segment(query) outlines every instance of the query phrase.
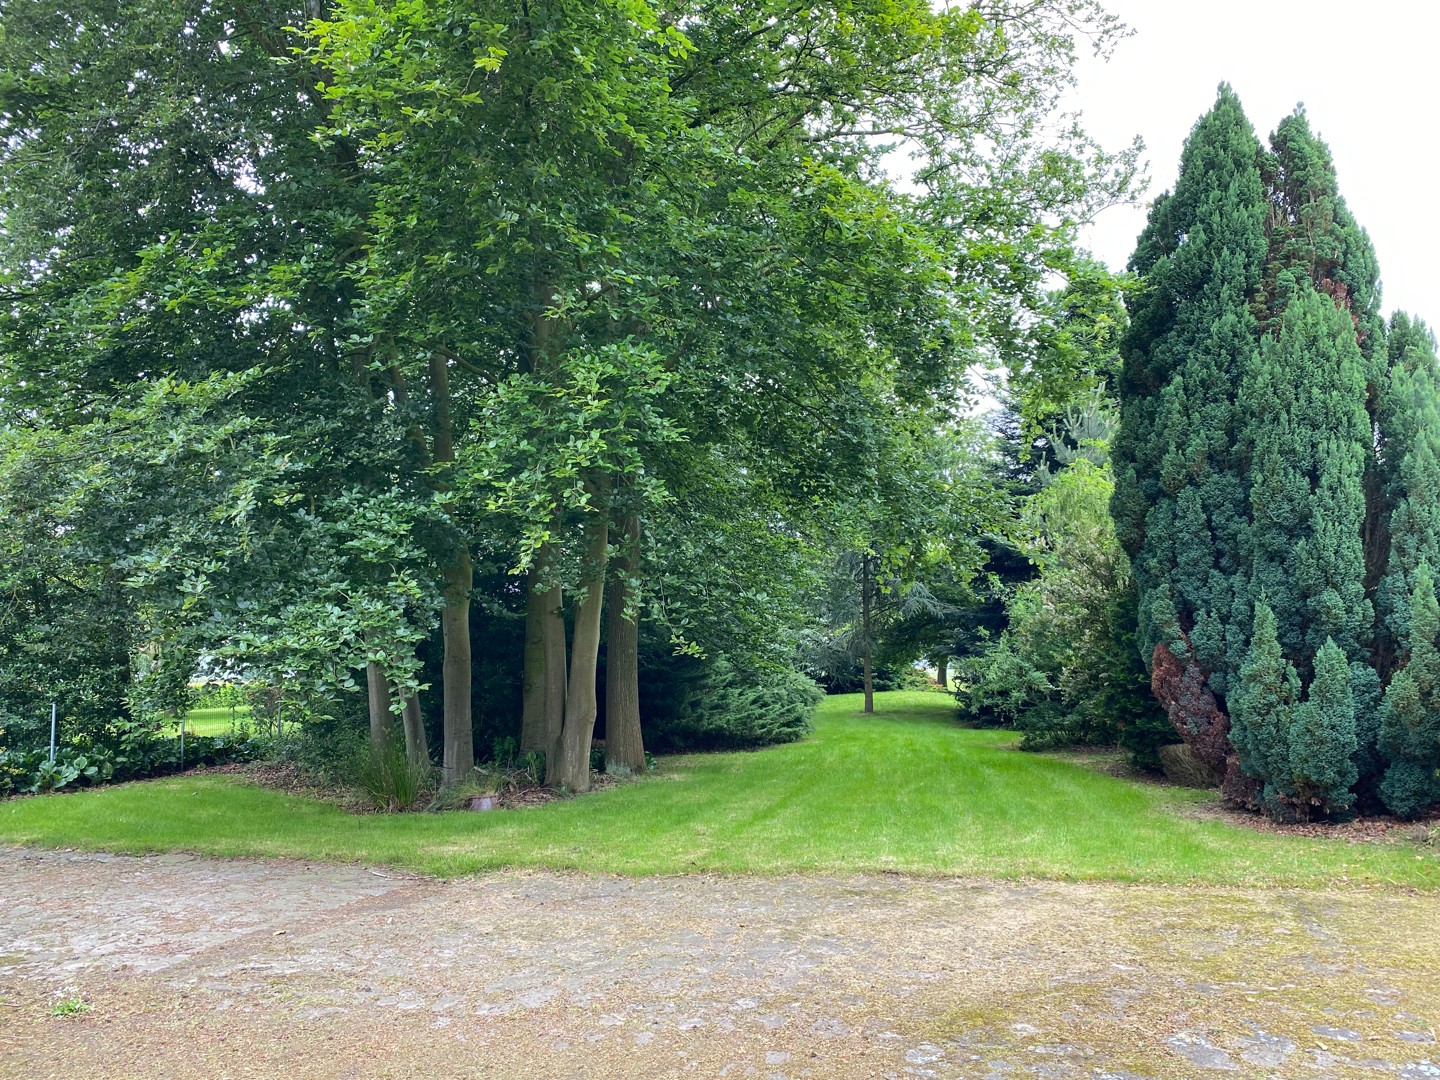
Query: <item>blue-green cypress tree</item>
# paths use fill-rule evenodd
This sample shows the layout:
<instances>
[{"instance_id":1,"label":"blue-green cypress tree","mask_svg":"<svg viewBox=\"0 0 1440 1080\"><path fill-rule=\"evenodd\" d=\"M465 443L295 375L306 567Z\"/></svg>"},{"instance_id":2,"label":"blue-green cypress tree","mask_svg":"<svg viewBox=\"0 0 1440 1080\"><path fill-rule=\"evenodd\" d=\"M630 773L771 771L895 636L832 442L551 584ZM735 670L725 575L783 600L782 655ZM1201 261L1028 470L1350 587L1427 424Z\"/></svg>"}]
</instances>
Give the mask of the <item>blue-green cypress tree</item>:
<instances>
[{"instance_id":1,"label":"blue-green cypress tree","mask_svg":"<svg viewBox=\"0 0 1440 1080\"><path fill-rule=\"evenodd\" d=\"M1422 561L1414 572L1414 584L1410 598L1406 638L1409 647L1385 692L1378 733L1378 747L1387 764L1379 792L1387 807L1401 816L1418 816L1440 800L1440 696L1440 611L1433 576L1428 561Z\"/></svg>"},{"instance_id":2,"label":"blue-green cypress tree","mask_svg":"<svg viewBox=\"0 0 1440 1080\"><path fill-rule=\"evenodd\" d=\"M1424 561L1440 566L1440 371L1428 330L1400 315L1386 328L1379 315L1379 278L1373 248L1339 195L1332 158L1300 109L1280 123L1262 151L1230 88L1222 86L1214 108L1191 130L1174 191L1157 200L1130 264L1148 286L1130 301L1131 324L1122 350L1121 430L1114 446L1116 531L1135 568L1141 644L1154 689L1177 731L1208 764L1226 769L1230 797L1281 814L1341 814L1384 790L1425 792L1432 774L1401 746L1386 684L1399 661L1419 650L1410 626L1416 569Z\"/></svg>"},{"instance_id":3,"label":"blue-green cypress tree","mask_svg":"<svg viewBox=\"0 0 1440 1080\"><path fill-rule=\"evenodd\" d=\"M1354 803L1353 790L1358 774L1354 759L1357 749L1355 707L1349 663L1343 650L1332 640L1327 640L1315 655L1314 676L1307 699L1294 713L1289 734L1289 777L1298 814L1303 820L1316 815L1332 816L1347 811Z\"/></svg>"},{"instance_id":4,"label":"blue-green cypress tree","mask_svg":"<svg viewBox=\"0 0 1440 1080\"><path fill-rule=\"evenodd\" d=\"M1418 567L1424 562L1440 567L1440 371L1437 367L1434 339L1423 324L1398 313L1392 320L1390 335L1390 366L1384 416L1382 457L1388 511L1383 523L1388 550L1376 592L1378 624L1377 666L1388 675L1400 651L1406 648L1411 602Z\"/></svg>"},{"instance_id":5,"label":"blue-green cypress tree","mask_svg":"<svg viewBox=\"0 0 1440 1080\"><path fill-rule=\"evenodd\" d=\"M1140 593L1140 645L1152 667L1153 686L1177 728L1197 747L1220 748L1202 755L1223 768L1226 722L1218 703L1243 659L1250 618L1244 548L1248 503L1236 453L1239 430L1234 392L1257 349L1258 329L1251 305L1267 252L1264 223L1267 207L1259 166L1259 144L1234 92L1222 85L1215 106L1197 122L1186 143L1174 192L1158 198L1129 267L1146 279L1146 289L1131 303L1131 324L1123 349L1121 430L1115 444L1116 490L1112 505L1119 538L1130 556Z\"/></svg>"},{"instance_id":6,"label":"blue-green cypress tree","mask_svg":"<svg viewBox=\"0 0 1440 1080\"><path fill-rule=\"evenodd\" d=\"M1250 588L1265 595L1276 615L1278 638L1287 657L1306 675L1322 642L1332 638L1353 661L1367 655L1373 615L1365 594L1362 528L1365 518L1364 476L1372 429L1365 409L1366 385L1365 364L1349 314L1303 280L1281 315L1276 336L1264 338L1241 387L1238 404L1246 419L1243 440L1249 467L1251 515Z\"/></svg>"},{"instance_id":7,"label":"blue-green cypress tree","mask_svg":"<svg viewBox=\"0 0 1440 1080\"><path fill-rule=\"evenodd\" d=\"M1255 602L1253 629L1247 657L1241 667L1237 682L1229 697L1232 742L1238 753L1242 770L1259 784L1259 801L1273 812L1293 797L1289 744L1290 730L1301 695L1300 679L1292 663L1283 656L1278 639L1276 616L1263 597Z\"/></svg>"},{"instance_id":8,"label":"blue-green cypress tree","mask_svg":"<svg viewBox=\"0 0 1440 1080\"><path fill-rule=\"evenodd\" d=\"M1288 305L1307 283L1330 297L1351 316L1361 349L1376 361L1367 374L1376 382L1385 369L1384 326L1379 313L1380 293L1378 263L1368 236L1355 220L1340 193L1330 149L1313 133L1302 105L1278 124L1260 164L1269 202L1267 218L1268 256L1253 305L1263 334L1274 330Z\"/></svg>"}]
</instances>

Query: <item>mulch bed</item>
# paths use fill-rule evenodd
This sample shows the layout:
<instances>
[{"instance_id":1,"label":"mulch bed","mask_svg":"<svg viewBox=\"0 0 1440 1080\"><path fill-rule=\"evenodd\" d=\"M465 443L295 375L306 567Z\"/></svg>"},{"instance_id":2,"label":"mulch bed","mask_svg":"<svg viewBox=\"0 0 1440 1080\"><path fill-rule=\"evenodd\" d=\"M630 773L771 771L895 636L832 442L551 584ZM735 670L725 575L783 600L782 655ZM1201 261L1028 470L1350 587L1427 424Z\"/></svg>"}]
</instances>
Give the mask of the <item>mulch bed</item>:
<instances>
[{"instance_id":1,"label":"mulch bed","mask_svg":"<svg viewBox=\"0 0 1440 1080\"><path fill-rule=\"evenodd\" d=\"M279 762L248 762L231 764L204 770L209 773L235 776L245 782L281 793L311 798L331 803L351 813L378 813L363 794L352 789L324 784L294 764ZM534 783L513 779L497 796L497 810L513 810L540 806L571 797ZM591 793L610 789L622 782L615 777L591 771Z\"/></svg>"},{"instance_id":2,"label":"mulch bed","mask_svg":"<svg viewBox=\"0 0 1440 1080\"><path fill-rule=\"evenodd\" d=\"M1235 809L1213 803L1194 807L1191 812L1195 817L1223 820L1230 824L1260 832L1301 837L1340 840L1353 843L1400 840L1440 845L1440 814L1416 821L1409 821L1388 815L1364 816L1342 823L1277 823L1258 813Z\"/></svg>"},{"instance_id":3,"label":"mulch bed","mask_svg":"<svg viewBox=\"0 0 1440 1080\"><path fill-rule=\"evenodd\" d=\"M1218 800L1185 808L1182 812L1188 816L1209 820L1221 820L1235 826L1265 833L1311 838L1342 840L1352 843L1406 841L1440 845L1440 813L1434 813L1422 819L1411 821L1387 815L1363 816L1344 823L1277 823L1259 813L1223 806ZM1047 756L1077 764L1127 781L1165 786L1179 786L1161 775L1133 768L1124 753L1109 747L1083 747L1079 748L1044 752Z\"/></svg>"},{"instance_id":4,"label":"mulch bed","mask_svg":"<svg viewBox=\"0 0 1440 1080\"><path fill-rule=\"evenodd\" d=\"M537 784L512 784L499 794L499 809L518 809L545 805L552 802L573 797L562 794L552 789ZM590 794L610 789L621 783L617 778L600 772L592 771Z\"/></svg>"},{"instance_id":5,"label":"mulch bed","mask_svg":"<svg viewBox=\"0 0 1440 1080\"><path fill-rule=\"evenodd\" d=\"M324 784L311 774L292 763L259 761L230 764L206 769L206 773L232 775L247 783L286 794L305 797L331 803L349 811L362 813L370 810L368 802L356 792L341 786Z\"/></svg>"}]
</instances>

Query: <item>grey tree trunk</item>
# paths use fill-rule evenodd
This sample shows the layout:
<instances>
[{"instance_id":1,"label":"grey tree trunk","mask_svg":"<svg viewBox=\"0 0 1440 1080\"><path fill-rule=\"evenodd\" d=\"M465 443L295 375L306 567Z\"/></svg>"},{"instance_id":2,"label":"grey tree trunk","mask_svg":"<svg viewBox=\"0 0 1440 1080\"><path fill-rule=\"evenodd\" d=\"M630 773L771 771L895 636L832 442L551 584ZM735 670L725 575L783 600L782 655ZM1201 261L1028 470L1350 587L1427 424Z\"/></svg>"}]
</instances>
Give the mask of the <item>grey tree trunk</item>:
<instances>
[{"instance_id":1,"label":"grey tree trunk","mask_svg":"<svg viewBox=\"0 0 1440 1080\"><path fill-rule=\"evenodd\" d=\"M444 605L441 619L444 644L443 665L443 753L442 776L445 785L463 781L474 768L471 690L471 649L469 623L470 595L474 579L469 551L460 551L444 569L445 577Z\"/></svg>"},{"instance_id":2,"label":"grey tree trunk","mask_svg":"<svg viewBox=\"0 0 1440 1080\"><path fill-rule=\"evenodd\" d=\"M871 556L867 553L862 556L862 613L864 714L874 713L872 618L872 569Z\"/></svg>"},{"instance_id":3,"label":"grey tree trunk","mask_svg":"<svg viewBox=\"0 0 1440 1080\"><path fill-rule=\"evenodd\" d=\"M537 554L536 563L528 575L522 713L521 752L538 751L545 755L548 776L557 751L556 743L563 724L566 693L566 648L561 589L557 584L544 591L540 586L551 574L551 547L545 543Z\"/></svg>"},{"instance_id":4,"label":"grey tree trunk","mask_svg":"<svg viewBox=\"0 0 1440 1080\"><path fill-rule=\"evenodd\" d=\"M522 668L522 716L519 748L521 752L538 751L545 752L554 736L544 730L545 660L541 604L537 586L539 575L537 567L532 566L527 575L523 657Z\"/></svg>"},{"instance_id":5,"label":"grey tree trunk","mask_svg":"<svg viewBox=\"0 0 1440 1080\"><path fill-rule=\"evenodd\" d=\"M629 511L622 519L623 545L614 561L614 570L609 587L607 624L608 634L607 644L605 769L608 774L624 776L644 772L646 765L641 723L638 683L638 609L627 611L637 601L632 584L639 567L640 522L637 515Z\"/></svg>"},{"instance_id":6,"label":"grey tree trunk","mask_svg":"<svg viewBox=\"0 0 1440 1080\"><path fill-rule=\"evenodd\" d=\"M567 698L567 652L562 590L554 571L554 548L547 542L540 547L527 583L527 609L524 712L522 719L522 750L541 749L546 757L546 784L558 787L564 783L557 779ZM530 331L525 353L530 371L544 375L552 370L556 362L556 342L562 322L547 316L556 296L545 267L538 267L531 284ZM554 532L559 535L563 521L563 512L557 509ZM538 658L532 654L532 615L537 638L533 647L538 649Z\"/></svg>"},{"instance_id":7,"label":"grey tree trunk","mask_svg":"<svg viewBox=\"0 0 1440 1080\"><path fill-rule=\"evenodd\" d=\"M442 780L448 785L464 780L474 768L471 686L471 652L469 612L473 575L468 539L457 537L449 558L442 568L444 580L444 605L442 613L443 664ZM433 458L436 463L453 463L455 459L454 436L450 394L448 360L438 353L432 353L428 362L433 404Z\"/></svg>"},{"instance_id":8,"label":"grey tree trunk","mask_svg":"<svg viewBox=\"0 0 1440 1080\"><path fill-rule=\"evenodd\" d=\"M948 688L948 656L941 656L937 661L937 681L941 688Z\"/></svg>"},{"instance_id":9,"label":"grey tree trunk","mask_svg":"<svg viewBox=\"0 0 1440 1080\"><path fill-rule=\"evenodd\" d=\"M546 756L547 784L559 753L559 737L563 727L567 698L567 649L562 590L557 584L550 590L537 596L540 614L541 645L544 658L542 695L543 721L541 736L544 740L542 748ZM549 567L553 552L547 543L538 554L536 559L542 567Z\"/></svg>"},{"instance_id":10,"label":"grey tree trunk","mask_svg":"<svg viewBox=\"0 0 1440 1080\"><path fill-rule=\"evenodd\" d=\"M406 699L403 714L403 724L407 759L414 765L428 765L430 761L427 737L424 726L418 695L412 694Z\"/></svg>"},{"instance_id":11,"label":"grey tree trunk","mask_svg":"<svg viewBox=\"0 0 1440 1080\"><path fill-rule=\"evenodd\" d=\"M589 791L590 785L589 757L598 707L596 682L609 531L608 479L590 485L593 507L585 526L585 567L582 581L583 595L576 611L563 722L553 768L547 771L547 784L577 792Z\"/></svg>"},{"instance_id":12,"label":"grey tree trunk","mask_svg":"<svg viewBox=\"0 0 1440 1080\"><path fill-rule=\"evenodd\" d=\"M391 712L391 699L388 684L383 671L378 664L372 662L366 664L366 679L369 719L369 739L372 750L380 754L389 748L393 730L393 716Z\"/></svg>"}]
</instances>

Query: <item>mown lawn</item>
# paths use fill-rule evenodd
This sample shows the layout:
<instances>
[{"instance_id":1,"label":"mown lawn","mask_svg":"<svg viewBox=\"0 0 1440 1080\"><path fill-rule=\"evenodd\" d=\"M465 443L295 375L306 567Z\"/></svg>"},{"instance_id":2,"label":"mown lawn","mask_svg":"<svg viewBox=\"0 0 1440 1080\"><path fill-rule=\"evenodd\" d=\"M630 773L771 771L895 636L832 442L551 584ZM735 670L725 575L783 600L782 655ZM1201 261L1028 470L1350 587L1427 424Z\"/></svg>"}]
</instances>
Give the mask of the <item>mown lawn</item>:
<instances>
[{"instance_id":1,"label":"mown lawn","mask_svg":"<svg viewBox=\"0 0 1440 1080\"><path fill-rule=\"evenodd\" d=\"M502 867L569 869L626 874L846 872L902 871L923 874L1209 884L1318 886L1345 882L1440 887L1440 861L1430 849L1407 843L1359 844L1265 834L1181 813L1207 795L1110 777L1072 762L1015 751L1013 733L961 729L953 724L949 696L919 692L877 694L877 715L862 717L859 696L830 697L818 711L815 735L803 742L762 751L664 758L654 777L593 795L522 811L354 816L325 803L202 774L0 803L0 842L127 852L189 851L211 855L353 860L449 876Z\"/></svg>"}]
</instances>

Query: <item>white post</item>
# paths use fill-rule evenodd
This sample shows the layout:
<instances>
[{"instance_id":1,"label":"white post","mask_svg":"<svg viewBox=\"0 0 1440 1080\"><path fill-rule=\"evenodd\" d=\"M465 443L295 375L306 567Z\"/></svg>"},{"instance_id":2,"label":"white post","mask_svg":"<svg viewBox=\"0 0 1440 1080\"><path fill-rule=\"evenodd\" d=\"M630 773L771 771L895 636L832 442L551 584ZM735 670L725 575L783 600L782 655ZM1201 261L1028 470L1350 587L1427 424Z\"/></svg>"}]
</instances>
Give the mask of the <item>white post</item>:
<instances>
[{"instance_id":1,"label":"white post","mask_svg":"<svg viewBox=\"0 0 1440 1080\"><path fill-rule=\"evenodd\" d=\"M56 703L52 702L50 733L49 760L52 765L55 759L56 747L57 719L57 707Z\"/></svg>"}]
</instances>

